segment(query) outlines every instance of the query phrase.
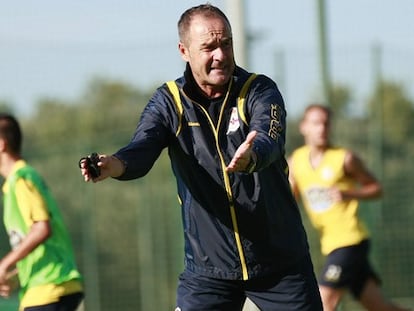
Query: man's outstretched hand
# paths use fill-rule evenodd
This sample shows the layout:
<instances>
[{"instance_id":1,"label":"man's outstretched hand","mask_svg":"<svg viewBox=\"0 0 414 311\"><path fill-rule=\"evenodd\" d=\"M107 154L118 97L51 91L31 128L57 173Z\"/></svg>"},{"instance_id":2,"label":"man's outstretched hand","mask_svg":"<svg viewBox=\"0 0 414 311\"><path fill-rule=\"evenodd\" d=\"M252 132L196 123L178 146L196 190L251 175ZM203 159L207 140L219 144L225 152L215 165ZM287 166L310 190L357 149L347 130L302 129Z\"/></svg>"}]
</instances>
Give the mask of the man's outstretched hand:
<instances>
[{"instance_id":1,"label":"man's outstretched hand","mask_svg":"<svg viewBox=\"0 0 414 311\"><path fill-rule=\"evenodd\" d=\"M257 131L253 131L248 134L246 139L239 147L236 152L231 161L226 168L227 172L244 172L251 162L253 155L253 143L257 135Z\"/></svg>"}]
</instances>

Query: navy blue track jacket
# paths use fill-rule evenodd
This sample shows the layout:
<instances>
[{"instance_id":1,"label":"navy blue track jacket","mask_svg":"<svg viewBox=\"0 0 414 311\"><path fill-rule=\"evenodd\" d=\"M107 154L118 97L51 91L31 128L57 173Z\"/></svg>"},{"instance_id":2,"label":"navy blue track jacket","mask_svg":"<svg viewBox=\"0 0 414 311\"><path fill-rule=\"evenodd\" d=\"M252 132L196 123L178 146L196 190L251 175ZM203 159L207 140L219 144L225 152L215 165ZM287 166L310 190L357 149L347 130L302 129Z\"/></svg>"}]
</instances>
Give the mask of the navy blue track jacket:
<instances>
[{"instance_id":1,"label":"navy blue track jacket","mask_svg":"<svg viewBox=\"0 0 414 311\"><path fill-rule=\"evenodd\" d=\"M185 265L186 269L205 276L223 279L245 280L273 273L281 273L308 253L308 244L298 208L289 186L285 149L286 113L283 100L275 83L264 75L258 75L251 83L244 99L238 98L244 84L251 74L236 66L226 97L215 99L207 99L199 93L188 64L184 76L174 81L179 89L178 104L166 83L156 90L143 112L131 142L113 155L126 163L126 171L117 179L128 180L144 176L151 168L163 149L167 148L176 180L182 211L185 240ZM258 157L254 173L227 173L225 168L252 129L258 132L253 148Z\"/></svg>"}]
</instances>

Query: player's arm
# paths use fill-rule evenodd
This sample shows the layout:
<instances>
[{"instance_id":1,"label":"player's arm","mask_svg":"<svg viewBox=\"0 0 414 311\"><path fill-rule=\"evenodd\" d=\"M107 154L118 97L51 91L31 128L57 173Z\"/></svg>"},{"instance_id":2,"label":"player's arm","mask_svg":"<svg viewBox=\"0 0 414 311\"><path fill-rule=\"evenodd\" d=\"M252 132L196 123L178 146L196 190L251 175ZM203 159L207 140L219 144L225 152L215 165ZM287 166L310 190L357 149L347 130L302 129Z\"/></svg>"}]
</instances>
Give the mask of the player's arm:
<instances>
[{"instance_id":1,"label":"player's arm","mask_svg":"<svg viewBox=\"0 0 414 311\"><path fill-rule=\"evenodd\" d=\"M380 197L382 194L382 187L380 183L370 171L366 167L362 160L354 153L350 151L348 151L345 158L344 167L346 174L353 179L358 182L360 186L356 188L342 193L343 199L372 199Z\"/></svg>"},{"instance_id":2,"label":"player's arm","mask_svg":"<svg viewBox=\"0 0 414 311\"><path fill-rule=\"evenodd\" d=\"M8 274L15 266L17 262L24 258L43 242L51 235L51 229L48 221L36 221L31 227L29 232L19 245L3 257L0 263L0 283L4 283L8 278Z\"/></svg>"},{"instance_id":3,"label":"player's arm","mask_svg":"<svg viewBox=\"0 0 414 311\"><path fill-rule=\"evenodd\" d=\"M24 258L34 250L38 246L46 240L52 233L49 221L49 214L46 203L42 195L38 190L35 184L28 180L23 179L16 180L15 191L15 195L17 199L17 205L24 220L29 227L27 234L23 236L19 244L14 246L12 250L0 261L0 283L6 280L7 273L14 268L17 262Z\"/></svg>"},{"instance_id":4,"label":"player's arm","mask_svg":"<svg viewBox=\"0 0 414 311\"><path fill-rule=\"evenodd\" d=\"M292 156L290 156L287 161L288 163L289 170L289 174L288 176L291 189L296 199L300 198L299 197L299 191L295 180L293 176L293 172L294 168Z\"/></svg>"}]
</instances>

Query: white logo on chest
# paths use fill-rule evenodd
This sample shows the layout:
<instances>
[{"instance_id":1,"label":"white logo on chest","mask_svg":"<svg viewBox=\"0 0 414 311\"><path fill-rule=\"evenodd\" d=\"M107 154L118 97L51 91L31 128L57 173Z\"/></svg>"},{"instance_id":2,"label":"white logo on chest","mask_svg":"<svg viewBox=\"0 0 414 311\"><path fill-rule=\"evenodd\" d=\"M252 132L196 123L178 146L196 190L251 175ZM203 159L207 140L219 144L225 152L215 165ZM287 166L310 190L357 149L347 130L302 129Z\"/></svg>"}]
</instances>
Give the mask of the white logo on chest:
<instances>
[{"instance_id":1,"label":"white logo on chest","mask_svg":"<svg viewBox=\"0 0 414 311\"><path fill-rule=\"evenodd\" d=\"M238 115L237 108L233 106L230 118L229 123L228 129L226 134L228 135L230 133L234 132L240 127L240 123Z\"/></svg>"},{"instance_id":2,"label":"white logo on chest","mask_svg":"<svg viewBox=\"0 0 414 311\"><path fill-rule=\"evenodd\" d=\"M331 168L327 167L323 167L321 173L321 177L322 179L328 181L326 180L331 180L333 178L334 174Z\"/></svg>"}]
</instances>

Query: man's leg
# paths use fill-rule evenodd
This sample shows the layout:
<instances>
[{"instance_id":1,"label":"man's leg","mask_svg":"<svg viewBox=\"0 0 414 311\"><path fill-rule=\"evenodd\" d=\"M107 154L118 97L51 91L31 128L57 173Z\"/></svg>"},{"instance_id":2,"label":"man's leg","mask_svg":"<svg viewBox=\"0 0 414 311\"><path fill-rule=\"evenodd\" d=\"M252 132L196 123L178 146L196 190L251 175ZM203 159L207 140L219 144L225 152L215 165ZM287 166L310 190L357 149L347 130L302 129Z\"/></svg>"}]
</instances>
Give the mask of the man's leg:
<instances>
[{"instance_id":1,"label":"man's leg","mask_svg":"<svg viewBox=\"0 0 414 311\"><path fill-rule=\"evenodd\" d=\"M310 257L307 257L284 273L277 275L273 275L260 279L256 279L249 281L245 284L245 292L247 297L252 300L260 310L273 310L296 311L322 311L323 309L318 287Z\"/></svg>"},{"instance_id":2,"label":"man's leg","mask_svg":"<svg viewBox=\"0 0 414 311\"><path fill-rule=\"evenodd\" d=\"M359 298L360 303L368 310L377 311L407 311L411 309L401 308L386 300L382 293L378 283L374 279L370 278L366 283L363 289Z\"/></svg>"},{"instance_id":3,"label":"man's leg","mask_svg":"<svg viewBox=\"0 0 414 311\"><path fill-rule=\"evenodd\" d=\"M335 311L341 299L345 293L345 289L332 288L327 286L322 285L319 286L321 297L323 303L324 311Z\"/></svg>"},{"instance_id":4,"label":"man's leg","mask_svg":"<svg viewBox=\"0 0 414 311\"><path fill-rule=\"evenodd\" d=\"M322 269L319 281L319 285L321 296L323 302L324 310L329 311L337 310L336 309L345 293L349 289L354 297L358 297L360 294L363 288L365 280L371 275L375 275L368 262L369 241L364 241L359 244L340 248L333 251L327 256L326 261Z\"/></svg>"},{"instance_id":5,"label":"man's leg","mask_svg":"<svg viewBox=\"0 0 414 311\"><path fill-rule=\"evenodd\" d=\"M241 281L234 281L214 279L205 277L186 271L180 275L177 293L177 304L176 311L198 311L202 310L221 311L241 311L245 298L244 294L241 288Z\"/></svg>"}]
</instances>

